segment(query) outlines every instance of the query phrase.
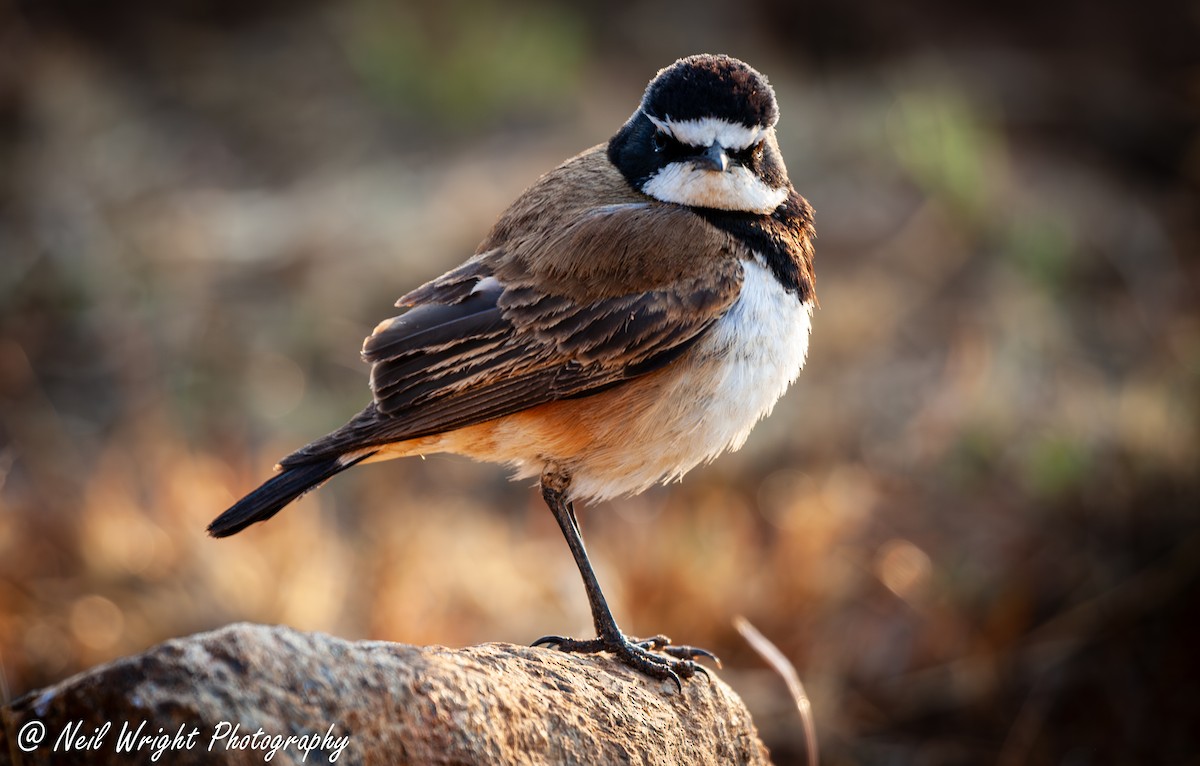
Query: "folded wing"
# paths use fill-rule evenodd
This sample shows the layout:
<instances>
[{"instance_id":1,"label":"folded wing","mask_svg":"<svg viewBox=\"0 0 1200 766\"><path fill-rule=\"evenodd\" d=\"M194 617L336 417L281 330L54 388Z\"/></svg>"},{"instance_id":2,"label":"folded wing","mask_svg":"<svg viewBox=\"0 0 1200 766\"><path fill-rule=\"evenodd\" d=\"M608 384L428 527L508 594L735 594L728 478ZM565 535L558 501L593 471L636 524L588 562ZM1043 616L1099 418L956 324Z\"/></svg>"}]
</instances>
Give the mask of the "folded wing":
<instances>
[{"instance_id":1,"label":"folded wing","mask_svg":"<svg viewBox=\"0 0 1200 766\"><path fill-rule=\"evenodd\" d=\"M399 304L412 306L406 313L380 324L364 343L363 358L372 364L371 383L375 401L346 426L284 459L284 466L465 427L558 400L589 395L664 367L689 349L730 306L740 290L742 275L739 259L702 239L721 236L696 216L668 209L671 226L694 225L697 251L711 256L703 268L668 269L657 255L643 246L647 205L612 206L583 217L554 241L522 242L482 254L402 298ZM561 256L588 259L589 277L599 287L592 296L580 295L577 280L569 283L574 294L556 288L553 259L530 257L529 248L571 248ZM636 277L639 267L650 283L646 290L612 289ZM621 272L607 280L595 272L597 262L609 262ZM617 248L618 258L596 259L596 247ZM637 216L635 227L625 217Z\"/></svg>"}]
</instances>

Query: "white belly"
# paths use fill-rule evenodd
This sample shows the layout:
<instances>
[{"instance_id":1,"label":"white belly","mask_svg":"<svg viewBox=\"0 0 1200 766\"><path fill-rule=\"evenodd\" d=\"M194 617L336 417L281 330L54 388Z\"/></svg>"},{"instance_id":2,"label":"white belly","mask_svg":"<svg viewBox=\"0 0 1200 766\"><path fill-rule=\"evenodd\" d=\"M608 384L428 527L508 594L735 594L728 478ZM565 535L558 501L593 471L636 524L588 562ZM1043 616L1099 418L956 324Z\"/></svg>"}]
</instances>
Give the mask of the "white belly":
<instances>
[{"instance_id":1,"label":"white belly","mask_svg":"<svg viewBox=\"0 0 1200 766\"><path fill-rule=\"evenodd\" d=\"M675 480L700 463L741 447L755 424L767 414L798 375L805 361L811 328L811 305L786 292L767 267L758 262L745 262L743 290L729 310L681 361L679 373L665 376L652 401L623 430L621 443L604 445L604 453L587 456L573 467L572 496L598 500L639 492L656 483Z\"/></svg>"}]
</instances>

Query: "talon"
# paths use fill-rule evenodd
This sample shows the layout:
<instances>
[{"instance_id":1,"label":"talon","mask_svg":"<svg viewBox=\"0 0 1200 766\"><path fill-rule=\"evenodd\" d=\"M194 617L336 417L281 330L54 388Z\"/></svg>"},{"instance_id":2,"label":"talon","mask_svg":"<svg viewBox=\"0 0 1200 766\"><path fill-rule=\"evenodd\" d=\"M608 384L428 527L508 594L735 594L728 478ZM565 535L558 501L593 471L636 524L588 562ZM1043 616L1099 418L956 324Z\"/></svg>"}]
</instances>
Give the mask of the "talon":
<instances>
[{"instance_id":1,"label":"talon","mask_svg":"<svg viewBox=\"0 0 1200 766\"><path fill-rule=\"evenodd\" d=\"M723 668L723 665L719 657L710 651L702 648L683 645L678 646L664 646L658 647L658 650L677 658L693 660L698 657L704 657L709 659L714 662L718 669Z\"/></svg>"},{"instance_id":2,"label":"talon","mask_svg":"<svg viewBox=\"0 0 1200 766\"><path fill-rule=\"evenodd\" d=\"M624 665L658 680L671 680L679 692L683 692L683 681L701 673L711 683L711 675L707 669L693 660L698 657L708 657L720 667L720 660L711 651L686 645L675 646L670 644L670 639L662 634L644 639L630 639L617 632L588 640L581 640L555 635L544 636L533 642L532 646L552 646L566 653L593 653L607 651Z\"/></svg>"},{"instance_id":3,"label":"talon","mask_svg":"<svg viewBox=\"0 0 1200 766\"><path fill-rule=\"evenodd\" d=\"M553 635L548 635L538 639L530 646L554 646L560 651L568 653L595 653L606 650L609 646L602 639L582 640Z\"/></svg>"},{"instance_id":4,"label":"talon","mask_svg":"<svg viewBox=\"0 0 1200 766\"><path fill-rule=\"evenodd\" d=\"M683 688L682 681L680 677L677 673L672 670L667 670L668 677L675 683L678 693L681 694L683 693Z\"/></svg>"}]
</instances>

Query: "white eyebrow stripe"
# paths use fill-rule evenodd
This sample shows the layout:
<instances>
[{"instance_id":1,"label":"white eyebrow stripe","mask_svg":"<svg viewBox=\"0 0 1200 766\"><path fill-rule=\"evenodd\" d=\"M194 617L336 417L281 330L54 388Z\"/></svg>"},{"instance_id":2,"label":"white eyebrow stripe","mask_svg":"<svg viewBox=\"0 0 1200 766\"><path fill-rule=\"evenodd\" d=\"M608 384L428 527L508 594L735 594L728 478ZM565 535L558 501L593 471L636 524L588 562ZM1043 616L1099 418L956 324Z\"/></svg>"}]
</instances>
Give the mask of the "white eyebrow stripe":
<instances>
[{"instance_id":1,"label":"white eyebrow stripe","mask_svg":"<svg viewBox=\"0 0 1200 766\"><path fill-rule=\"evenodd\" d=\"M673 135L679 141L688 145L708 147L717 142L728 149L741 150L756 144L765 136L767 128L759 127L749 127L717 118L710 117L680 121L662 120L647 114L648 119L660 129Z\"/></svg>"}]
</instances>

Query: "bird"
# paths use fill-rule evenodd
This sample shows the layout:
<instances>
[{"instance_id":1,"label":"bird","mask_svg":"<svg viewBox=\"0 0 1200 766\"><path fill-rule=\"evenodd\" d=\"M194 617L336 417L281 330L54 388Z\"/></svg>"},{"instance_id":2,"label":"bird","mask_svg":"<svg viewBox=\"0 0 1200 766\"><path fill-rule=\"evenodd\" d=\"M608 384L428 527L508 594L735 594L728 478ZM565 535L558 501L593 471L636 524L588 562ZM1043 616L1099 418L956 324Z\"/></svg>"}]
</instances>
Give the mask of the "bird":
<instances>
[{"instance_id":1,"label":"bird","mask_svg":"<svg viewBox=\"0 0 1200 766\"><path fill-rule=\"evenodd\" d=\"M807 356L815 296L813 207L792 187L777 141L778 103L768 79L745 62L723 54L700 54L679 59L652 77L636 109L610 140L581 152L539 178L502 213L469 260L400 297L401 314L381 322L363 342L362 357L369 364L372 400L344 426L279 460L275 475L216 518L207 531L224 538L271 517L305 493L358 464L446 452L511 467L514 479L537 478L543 500L557 520L584 583L597 637L544 636L533 643L572 653L609 653L626 666L682 689L682 680L707 672L697 660L716 656L701 648L673 644L664 636L634 639L621 632L597 580L583 541L574 505L634 495L742 446L750 432L798 377Z\"/></svg>"}]
</instances>

